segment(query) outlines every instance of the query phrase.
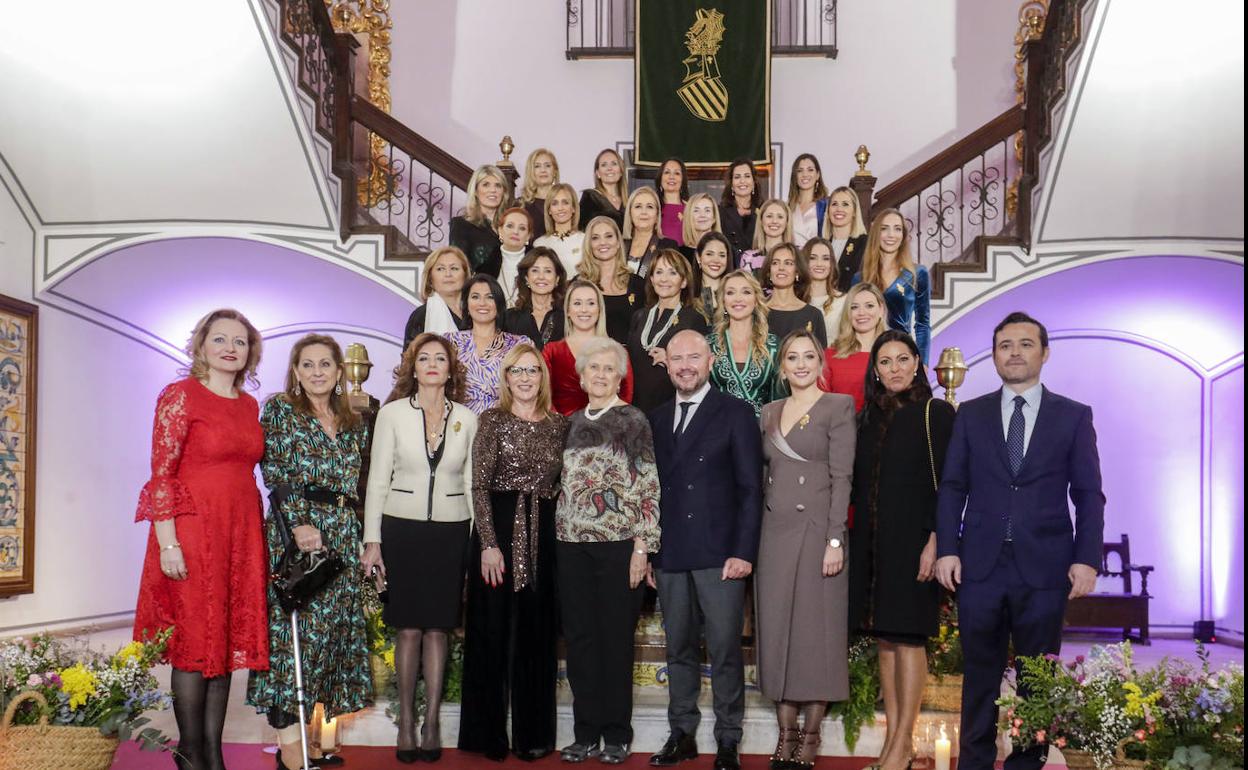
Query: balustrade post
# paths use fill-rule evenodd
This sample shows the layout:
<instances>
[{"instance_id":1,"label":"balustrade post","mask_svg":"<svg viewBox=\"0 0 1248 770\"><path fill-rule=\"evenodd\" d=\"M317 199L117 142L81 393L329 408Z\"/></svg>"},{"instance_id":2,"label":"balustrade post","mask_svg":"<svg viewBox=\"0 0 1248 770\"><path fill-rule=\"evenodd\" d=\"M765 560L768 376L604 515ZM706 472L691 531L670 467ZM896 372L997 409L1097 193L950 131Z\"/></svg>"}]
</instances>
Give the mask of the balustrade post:
<instances>
[{"instance_id":1,"label":"balustrade post","mask_svg":"<svg viewBox=\"0 0 1248 770\"><path fill-rule=\"evenodd\" d=\"M877 179L866 167L871 154L865 145L860 145L854 156L859 168L851 178L848 185L858 197L859 208L864 224L869 226L871 219L872 200Z\"/></svg>"},{"instance_id":2,"label":"balustrade post","mask_svg":"<svg viewBox=\"0 0 1248 770\"><path fill-rule=\"evenodd\" d=\"M331 162L334 172L342 181L342 191L340 195L339 234L343 244L347 241L355 215L355 210L357 203L355 175L351 162L353 151L353 134L351 124L351 105L354 92L354 68L359 41L352 34L338 33L333 36L333 47L334 107L332 130L332 157Z\"/></svg>"}]
</instances>

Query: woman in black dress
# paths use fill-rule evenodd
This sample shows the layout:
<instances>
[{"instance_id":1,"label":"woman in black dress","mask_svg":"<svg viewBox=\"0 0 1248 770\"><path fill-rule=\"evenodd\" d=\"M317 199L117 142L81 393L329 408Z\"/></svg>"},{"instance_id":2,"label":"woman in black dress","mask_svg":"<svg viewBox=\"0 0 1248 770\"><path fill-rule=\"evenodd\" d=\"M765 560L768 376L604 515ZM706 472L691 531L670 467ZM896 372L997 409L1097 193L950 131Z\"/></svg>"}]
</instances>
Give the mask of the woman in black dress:
<instances>
[{"instance_id":1,"label":"woman in black dress","mask_svg":"<svg viewBox=\"0 0 1248 770\"><path fill-rule=\"evenodd\" d=\"M461 215L452 217L449 238L449 244L458 248L466 255L473 273L485 273L498 279L502 263L501 244L497 230L500 216L511 205L509 187L502 172L494 165L485 165L478 168L470 179L467 188L468 201Z\"/></svg>"},{"instance_id":2,"label":"woman in black dress","mask_svg":"<svg viewBox=\"0 0 1248 770\"><path fill-rule=\"evenodd\" d=\"M624 225L624 205L627 195L627 188L624 176L624 168L622 159L616 151L608 148L599 152L595 159L594 168L594 187L583 191L579 202L580 218L581 223L589 222L595 217L606 216L613 220L618 228L622 229Z\"/></svg>"},{"instance_id":3,"label":"woman in black dress","mask_svg":"<svg viewBox=\"0 0 1248 770\"><path fill-rule=\"evenodd\" d=\"M887 723L886 739L879 761L886 770L904 769L911 758L911 735L919 710L927 672L925 643L938 632L939 585L933 580L936 555L935 519L938 483L954 421L954 410L947 402L934 398L915 342L907 333L890 330L878 336L872 348L866 376L866 402L860 414L854 473L855 520L850 535L850 628L876 637L879 648L879 669Z\"/></svg>"},{"instance_id":4,"label":"woman in black dress","mask_svg":"<svg viewBox=\"0 0 1248 770\"><path fill-rule=\"evenodd\" d=\"M756 170L752 161L746 158L741 158L734 161L727 171L724 182L724 188L720 204L720 217L723 235L727 236L733 248L733 268L737 265L736 256L752 247L754 237L756 214L763 201Z\"/></svg>"},{"instance_id":5,"label":"woman in black dress","mask_svg":"<svg viewBox=\"0 0 1248 770\"><path fill-rule=\"evenodd\" d=\"M552 249L540 246L532 249L519 263L517 297L515 306L506 311L503 329L508 332L528 337L540 351L546 344L563 338L565 323L564 313L562 308L567 282L566 272L558 256Z\"/></svg>"},{"instance_id":6,"label":"woman in black dress","mask_svg":"<svg viewBox=\"0 0 1248 770\"><path fill-rule=\"evenodd\" d=\"M633 313L643 305L645 294L645 281L629 270L620 230L613 219L600 215L589 222L585 230L585 254L578 268L578 277L598 286L602 292L603 296L607 335L621 344L626 344L629 326Z\"/></svg>"},{"instance_id":7,"label":"woman in black dress","mask_svg":"<svg viewBox=\"0 0 1248 770\"><path fill-rule=\"evenodd\" d=\"M647 413L674 396L675 391L667 372L665 346L672 336L683 329L695 329L700 335L709 332L706 320L695 306L695 277L689 263L677 250L668 248L657 251L646 284L647 307L633 312L626 345L634 378L633 405Z\"/></svg>"},{"instance_id":8,"label":"woman in black dress","mask_svg":"<svg viewBox=\"0 0 1248 770\"><path fill-rule=\"evenodd\" d=\"M763 288L770 293L767 302L768 327L781 341L792 331L802 330L813 333L823 349L828 345L824 318L820 311L808 304L811 284L809 271L804 255L789 241L772 247L762 265Z\"/></svg>"}]
</instances>

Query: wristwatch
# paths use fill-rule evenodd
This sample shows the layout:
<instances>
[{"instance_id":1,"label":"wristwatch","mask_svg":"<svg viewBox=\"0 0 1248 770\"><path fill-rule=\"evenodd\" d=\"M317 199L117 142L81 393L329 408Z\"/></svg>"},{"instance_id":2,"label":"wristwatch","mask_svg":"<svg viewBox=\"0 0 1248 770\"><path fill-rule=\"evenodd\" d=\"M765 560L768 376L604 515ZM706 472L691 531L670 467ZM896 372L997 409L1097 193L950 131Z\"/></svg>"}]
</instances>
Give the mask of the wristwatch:
<instances>
[{"instance_id":1,"label":"wristwatch","mask_svg":"<svg viewBox=\"0 0 1248 770\"><path fill-rule=\"evenodd\" d=\"M830 538L827 542L828 546L838 549L842 547L842 542L837 538Z\"/></svg>"}]
</instances>

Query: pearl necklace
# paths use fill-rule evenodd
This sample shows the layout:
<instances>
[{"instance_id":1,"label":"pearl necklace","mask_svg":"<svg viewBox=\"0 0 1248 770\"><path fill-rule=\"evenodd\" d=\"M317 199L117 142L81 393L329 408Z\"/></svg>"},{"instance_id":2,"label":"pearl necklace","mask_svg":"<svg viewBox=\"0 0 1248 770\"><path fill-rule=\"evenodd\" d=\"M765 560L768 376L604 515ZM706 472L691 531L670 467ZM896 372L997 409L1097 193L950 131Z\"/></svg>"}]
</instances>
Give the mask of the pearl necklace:
<instances>
[{"instance_id":1,"label":"pearl necklace","mask_svg":"<svg viewBox=\"0 0 1248 770\"><path fill-rule=\"evenodd\" d=\"M595 414L591 413L591 407L587 406L584 411L585 417L591 421L596 421L609 411L614 406L620 402L617 396L613 396L612 400Z\"/></svg>"}]
</instances>

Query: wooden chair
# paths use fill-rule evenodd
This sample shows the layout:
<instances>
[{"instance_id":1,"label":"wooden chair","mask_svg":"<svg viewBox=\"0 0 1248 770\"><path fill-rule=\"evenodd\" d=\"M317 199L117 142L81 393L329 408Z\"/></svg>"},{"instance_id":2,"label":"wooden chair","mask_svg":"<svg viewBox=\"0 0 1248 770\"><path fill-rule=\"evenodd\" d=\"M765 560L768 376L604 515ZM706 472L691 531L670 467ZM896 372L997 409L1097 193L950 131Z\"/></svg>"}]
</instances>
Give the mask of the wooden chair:
<instances>
[{"instance_id":1,"label":"wooden chair","mask_svg":"<svg viewBox=\"0 0 1248 770\"><path fill-rule=\"evenodd\" d=\"M1102 562L1097 578L1120 578L1122 583L1122 592L1095 592L1069 602L1065 615L1065 626L1074 628L1122 629L1123 639L1149 645L1149 604L1151 597L1148 591L1148 578L1154 567L1149 565L1138 565L1131 563L1129 537L1123 533L1120 542L1103 542ZM1140 573L1140 590L1138 594L1134 592L1132 572Z\"/></svg>"}]
</instances>

